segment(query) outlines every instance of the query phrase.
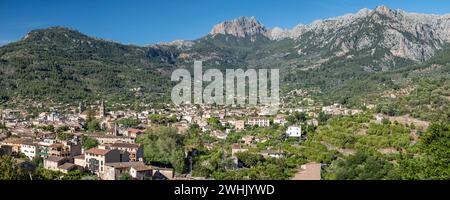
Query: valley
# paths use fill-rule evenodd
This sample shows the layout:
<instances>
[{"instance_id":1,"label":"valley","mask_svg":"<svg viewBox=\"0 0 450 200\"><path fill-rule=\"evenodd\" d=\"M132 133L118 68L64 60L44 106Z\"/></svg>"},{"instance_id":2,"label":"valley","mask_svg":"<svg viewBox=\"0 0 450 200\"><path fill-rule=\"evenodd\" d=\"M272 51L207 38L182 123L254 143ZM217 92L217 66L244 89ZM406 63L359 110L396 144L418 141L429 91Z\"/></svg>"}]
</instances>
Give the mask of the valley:
<instances>
[{"instance_id":1,"label":"valley","mask_svg":"<svg viewBox=\"0 0 450 200\"><path fill-rule=\"evenodd\" d=\"M32 30L20 40L0 47L0 139L2 163L30 163L36 168L16 171L12 179L73 180L83 179L122 180L132 179L145 180L291 180L386 180L449 179L450 115L450 16L412 13L379 6L373 9L363 9L355 13L317 21L307 25L300 24L291 29L267 28L254 17L242 17L217 24L203 37L189 41L181 40L144 46L127 45L86 35L76 30L60 26ZM178 83L171 80L171 73L178 68L193 72L194 61L202 61L204 70L217 69L223 73L228 69L280 69L280 111L274 115L268 115L261 106L224 106L213 104L188 104L174 105L170 98L171 90ZM4 175L0 179L12 178Z\"/></svg>"}]
</instances>

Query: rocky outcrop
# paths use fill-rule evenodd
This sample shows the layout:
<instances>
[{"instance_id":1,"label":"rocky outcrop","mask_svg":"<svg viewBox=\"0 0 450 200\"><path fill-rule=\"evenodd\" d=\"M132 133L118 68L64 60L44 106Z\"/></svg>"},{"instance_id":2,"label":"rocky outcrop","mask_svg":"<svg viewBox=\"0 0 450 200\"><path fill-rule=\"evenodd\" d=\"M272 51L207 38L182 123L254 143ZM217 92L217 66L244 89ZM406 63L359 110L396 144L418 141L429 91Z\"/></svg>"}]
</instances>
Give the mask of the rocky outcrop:
<instances>
[{"instance_id":1,"label":"rocky outcrop","mask_svg":"<svg viewBox=\"0 0 450 200\"><path fill-rule=\"evenodd\" d=\"M325 48L329 51L333 51L335 55L342 56L346 56L351 50L358 51L362 50L375 51L378 49L383 49L389 52L390 56L408 59L416 61L422 61L429 58L450 41L450 15L435 15L410 13L400 10L393 10L385 6L379 6L372 10L368 9L363 9L356 13L323 20L318 20L308 25L304 25L300 24L292 29L284 29L276 28L269 30L267 36L273 40L279 40L288 38L293 39L304 45L299 45L297 51L304 52L313 45L319 48Z\"/></svg>"},{"instance_id":2,"label":"rocky outcrop","mask_svg":"<svg viewBox=\"0 0 450 200\"><path fill-rule=\"evenodd\" d=\"M232 35L238 37L243 37L252 36L256 35L261 34L265 35L267 33L267 29L262 24L257 21L255 17L242 17L228 21L223 22L214 26L210 33L212 35L221 34L225 34Z\"/></svg>"}]
</instances>

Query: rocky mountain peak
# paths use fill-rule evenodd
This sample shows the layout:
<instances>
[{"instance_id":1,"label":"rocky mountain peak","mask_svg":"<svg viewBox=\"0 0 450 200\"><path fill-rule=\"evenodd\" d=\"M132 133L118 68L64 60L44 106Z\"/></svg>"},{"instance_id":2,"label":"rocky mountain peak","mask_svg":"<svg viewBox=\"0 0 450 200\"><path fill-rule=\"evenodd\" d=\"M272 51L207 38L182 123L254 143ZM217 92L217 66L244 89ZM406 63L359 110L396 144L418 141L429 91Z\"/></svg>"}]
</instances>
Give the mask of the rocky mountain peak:
<instances>
[{"instance_id":1,"label":"rocky mountain peak","mask_svg":"<svg viewBox=\"0 0 450 200\"><path fill-rule=\"evenodd\" d=\"M49 28L33 30L26 34L26 35L23 39L28 41L33 40L38 40L48 42L52 42L61 41L65 40L70 41L77 39L86 39L89 37L85 35L74 29L69 28L60 26L55 26L53 27L49 27Z\"/></svg>"},{"instance_id":2,"label":"rocky mountain peak","mask_svg":"<svg viewBox=\"0 0 450 200\"><path fill-rule=\"evenodd\" d=\"M371 55L382 55L374 53L383 49L383 61L398 58L406 59L414 61L422 61L427 59L434 55L436 51L442 48L446 43L450 42L450 18L446 15L419 14L411 13L401 10L394 10L386 6L378 6L372 10L366 8L355 13L322 20L318 20L308 25L299 25L292 29L281 29L277 28L268 31L268 37L273 40L280 40L286 38L294 39L298 44L295 49L299 52L304 52L312 48L320 48L329 52L335 52L336 56L346 57L353 56L350 52L367 52Z\"/></svg>"},{"instance_id":3,"label":"rocky mountain peak","mask_svg":"<svg viewBox=\"0 0 450 200\"><path fill-rule=\"evenodd\" d=\"M221 34L225 34L232 35L238 37L242 37L253 36L259 34L266 34L267 30L264 26L264 25L257 21L255 17L239 17L239 18L231 20L225 21L221 23L214 26L210 33L212 35Z\"/></svg>"},{"instance_id":4,"label":"rocky mountain peak","mask_svg":"<svg viewBox=\"0 0 450 200\"><path fill-rule=\"evenodd\" d=\"M388 15L394 11L392 10L388 7L384 5L380 5L382 6L377 6L375 9L376 12L383 14Z\"/></svg>"}]
</instances>

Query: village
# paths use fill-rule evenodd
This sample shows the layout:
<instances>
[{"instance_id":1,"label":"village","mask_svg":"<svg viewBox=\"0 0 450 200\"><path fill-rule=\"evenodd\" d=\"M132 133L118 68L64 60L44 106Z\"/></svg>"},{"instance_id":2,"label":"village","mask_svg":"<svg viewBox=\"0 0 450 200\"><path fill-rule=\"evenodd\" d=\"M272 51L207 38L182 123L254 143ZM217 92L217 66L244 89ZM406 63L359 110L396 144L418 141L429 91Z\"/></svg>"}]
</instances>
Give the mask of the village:
<instances>
[{"instance_id":1,"label":"village","mask_svg":"<svg viewBox=\"0 0 450 200\"><path fill-rule=\"evenodd\" d=\"M69 107L65 110L53 109L49 112L39 113L36 117L32 117L24 110L5 109L1 111L1 122L3 130L0 136L1 154L13 156L24 171L33 171L38 167L32 161L38 158L42 159L42 167L47 170L65 173L77 170L87 173L102 180L119 180L126 176L134 180L186 180L211 179L206 177L196 177L191 175L192 167L184 174L176 173L173 168L149 164L144 157L144 145L136 140L153 127L162 125L176 129L178 134L187 134L194 125L200 129L202 134L212 138L212 142L204 143L202 148L213 149L217 145L229 145L225 148L232 150L226 155L233 161L232 166L226 170L234 170L245 167L239 160L236 154L256 149L257 145L267 143L281 138L261 137L253 135L245 135L231 144L224 143L229 135L257 127L265 128L282 127L284 134L281 140L288 140L290 145L295 146L307 139L304 134L306 128L318 127L320 114L324 114L332 116L355 115L363 111L356 109L348 109L337 103L329 106L322 106L315 104L293 108L281 108L278 115L270 116L266 115L264 108L247 108L191 105L177 106L161 109L152 109L143 111L121 110L114 110L108 111L105 101L99 101L92 105L81 102L77 107ZM292 179L297 180L321 180L321 163L312 162L300 166ZM265 158L275 159L285 157L286 153L282 150L270 145L264 149L258 148L256 153ZM299 113L303 113L304 123L293 123L288 119ZM97 122L90 131L90 121ZM84 144L93 141L93 145L88 146ZM382 117L377 115L376 120L381 121ZM135 122L130 124L123 123L125 121ZM186 158L190 152L185 152Z\"/></svg>"}]
</instances>

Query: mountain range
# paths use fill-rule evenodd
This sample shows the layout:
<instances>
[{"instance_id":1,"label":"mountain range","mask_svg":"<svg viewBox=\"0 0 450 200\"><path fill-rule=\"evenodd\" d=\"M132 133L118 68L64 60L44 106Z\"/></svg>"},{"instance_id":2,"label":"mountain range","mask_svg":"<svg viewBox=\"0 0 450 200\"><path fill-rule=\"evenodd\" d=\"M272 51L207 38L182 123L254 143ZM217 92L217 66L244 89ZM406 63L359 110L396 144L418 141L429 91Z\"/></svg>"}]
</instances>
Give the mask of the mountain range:
<instances>
[{"instance_id":1,"label":"mountain range","mask_svg":"<svg viewBox=\"0 0 450 200\"><path fill-rule=\"evenodd\" d=\"M75 30L63 27L53 27L32 31L19 41L0 47L0 71L1 101L6 102L25 98L66 102L71 102L89 99L106 99L117 102L124 101L165 102L174 83L170 81L171 70L178 68L192 69L194 60L203 60L205 68L280 68L282 91L286 93L295 89L314 89L320 98L347 103L356 102L372 94L380 94L394 88L403 88L414 83L412 77L420 77L424 69L433 78L448 78L448 52L447 47L450 42L450 15L438 15L410 13L400 10L393 10L385 6L379 6L372 10L362 9L356 13L323 20L318 20L308 25L298 25L291 29L267 28L254 17L243 17L223 22L214 26L209 34L192 41L177 41L146 46L126 45L85 35ZM441 67L430 68L433 64Z\"/></svg>"}]
</instances>

